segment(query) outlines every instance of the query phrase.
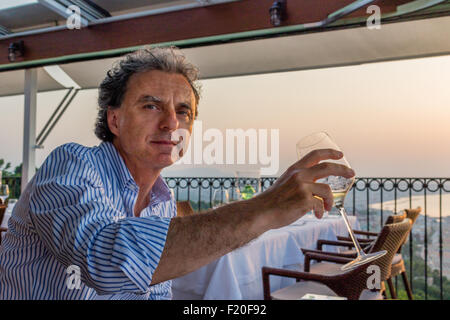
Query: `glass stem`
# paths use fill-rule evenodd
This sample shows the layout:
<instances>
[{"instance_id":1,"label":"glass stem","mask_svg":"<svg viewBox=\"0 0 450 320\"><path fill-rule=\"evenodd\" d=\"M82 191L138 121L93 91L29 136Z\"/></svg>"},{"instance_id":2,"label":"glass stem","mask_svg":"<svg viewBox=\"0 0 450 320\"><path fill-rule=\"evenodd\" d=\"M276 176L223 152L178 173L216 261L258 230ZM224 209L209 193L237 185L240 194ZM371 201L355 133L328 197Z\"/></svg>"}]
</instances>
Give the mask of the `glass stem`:
<instances>
[{"instance_id":1,"label":"glass stem","mask_svg":"<svg viewBox=\"0 0 450 320\"><path fill-rule=\"evenodd\" d=\"M348 220L347 214L345 209L343 205L336 205L337 210L338 209L344 220L350 236L356 248L358 256L364 256L365 254L356 238L354 234L351 226Z\"/></svg>"}]
</instances>

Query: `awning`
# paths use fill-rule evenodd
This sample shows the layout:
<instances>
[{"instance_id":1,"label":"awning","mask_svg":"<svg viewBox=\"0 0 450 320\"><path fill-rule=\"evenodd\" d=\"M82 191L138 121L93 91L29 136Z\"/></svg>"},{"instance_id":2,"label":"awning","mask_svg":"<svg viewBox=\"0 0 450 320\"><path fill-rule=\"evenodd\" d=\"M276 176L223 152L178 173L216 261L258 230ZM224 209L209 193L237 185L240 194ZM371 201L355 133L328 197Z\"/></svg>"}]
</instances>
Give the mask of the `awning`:
<instances>
[{"instance_id":1,"label":"awning","mask_svg":"<svg viewBox=\"0 0 450 320\"><path fill-rule=\"evenodd\" d=\"M188 59L199 67L202 79L244 75L345 66L365 63L446 55L450 54L449 32L450 28L450 16L440 17L396 23L382 24L380 30L373 30L363 27L254 40L182 49ZM82 89L88 89L97 88L107 72L118 58L111 58L85 61L59 65ZM23 94L24 90L24 70L0 72L0 96ZM38 68L38 76L37 87L38 92L64 89L65 88L46 73L42 68Z\"/></svg>"}]
</instances>

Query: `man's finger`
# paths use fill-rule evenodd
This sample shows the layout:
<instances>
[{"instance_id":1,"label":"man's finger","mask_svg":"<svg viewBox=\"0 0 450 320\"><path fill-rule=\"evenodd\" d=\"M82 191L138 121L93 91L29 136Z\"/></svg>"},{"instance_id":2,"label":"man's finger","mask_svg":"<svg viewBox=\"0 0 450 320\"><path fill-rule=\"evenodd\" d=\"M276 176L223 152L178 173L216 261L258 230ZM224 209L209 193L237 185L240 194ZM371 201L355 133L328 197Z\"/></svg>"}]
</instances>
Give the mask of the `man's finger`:
<instances>
[{"instance_id":1,"label":"man's finger","mask_svg":"<svg viewBox=\"0 0 450 320\"><path fill-rule=\"evenodd\" d=\"M332 149L318 149L312 151L306 155L301 159L292 165L292 168L295 169L309 168L317 164L321 161L329 159L336 160L340 159L343 157L343 153L340 151Z\"/></svg>"},{"instance_id":2,"label":"man's finger","mask_svg":"<svg viewBox=\"0 0 450 320\"><path fill-rule=\"evenodd\" d=\"M321 219L323 216L325 209L324 210L324 205L323 201L315 197L314 197L312 201L313 201L313 211L316 217L316 218Z\"/></svg>"},{"instance_id":3,"label":"man's finger","mask_svg":"<svg viewBox=\"0 0 450 320\"><path fill-rule=\"evenodd\" d=\"M307 181L314 181L330 176L341 176L347 178L351 178L355 176L355 172L350 168L344 165L335 163L323 162L301 172L302 178Z\"/></svg>"},{"instance_id":4,"label":"man's finger","mask_svg":"<svg viewBox=\"0 0 450 320\"><path fill-rule=\"evenodd\" d=\"M331 211L332 208L334 204L332 191L329 185L328 184L320 183L311 183L310 188L311 191L314 197L322 201L326 211Z\"/></svg>"}]
</instances>

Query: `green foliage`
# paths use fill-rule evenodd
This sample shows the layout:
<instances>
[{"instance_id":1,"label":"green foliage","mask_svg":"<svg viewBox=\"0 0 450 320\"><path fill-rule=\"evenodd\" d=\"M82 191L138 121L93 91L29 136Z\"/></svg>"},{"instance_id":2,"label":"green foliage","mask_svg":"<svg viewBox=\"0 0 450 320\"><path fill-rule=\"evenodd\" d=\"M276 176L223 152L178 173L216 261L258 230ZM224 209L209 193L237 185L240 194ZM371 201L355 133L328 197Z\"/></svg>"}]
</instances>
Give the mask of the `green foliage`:
<instances>
[{"instance_id":1,"label":"green foliage","mask_svg":"<svg viewBox=\"0 0 450 320\"><path fill-rule=\"evenodd\" d=\"M2 175L3 177L10 176L11 173L7 170L11 167L11 163L9 162L8 161L5 165L5 161L4 159L0 159L0 170L2 173Z\"/></svg>"},{"instance_id":2,"label":"green foliage","mask_svg":"<svg viewBox=\"0 0 450 320\"><path fill-rule=\"evenodd\" d=\"M426 266L425 261L419 254L420 250L418 245L419 241L416 239L413 241L412 260L410 256L409 241L405 245L402 250L407 274L408 278L413 289L413 295L415 300L441 300L441 287L440 270L432 270L428 265ZM443 276L442 279L442 296L443 300L450 300L450 280ZM397 295L399 299L408 299L400 275L398 278L398 289ZM425 270L427 271L428 286L425 285ZM413 279L410 279L410 269L412 269L412 273ZM411 264L411 259L412 261L412 267Z\"/></svg>"},{"instance_id":3,"label":"green foliage","mask_svg":"<svg viewBox=\"0 0 450 320\"><path fill-rule=\"evenodd\" d=\"M15 167L14 172L14 176L20 176L22 172L22 162L21 164Z\"/></svg>"}]
</instances>

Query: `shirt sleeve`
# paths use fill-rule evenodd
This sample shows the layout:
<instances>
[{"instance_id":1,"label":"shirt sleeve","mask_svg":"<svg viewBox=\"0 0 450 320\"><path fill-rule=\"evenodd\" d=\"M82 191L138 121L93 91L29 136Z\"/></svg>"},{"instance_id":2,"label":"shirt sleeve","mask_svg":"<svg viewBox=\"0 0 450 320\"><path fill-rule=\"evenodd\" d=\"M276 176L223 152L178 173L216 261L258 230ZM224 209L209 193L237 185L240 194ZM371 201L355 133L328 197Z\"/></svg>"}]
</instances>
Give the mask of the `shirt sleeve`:
<instances>
[{"instance_id":1,"label":"shirt sleeve","mask_svg":"<svg viewBox=\"0 0 450 320\"><path fill-rule=\"evenodd\" d=\"M131 217L120 219L118 218L126 215L114 208L104 192L104 187L99 175L88 155L88 149L75 144L66 144L54 150L36 174L35 185L30 197L30 214L32 223L45 246L57 260L66 267L73 265L80 267L82 281L88 286L94 288L98 294L111 294L128 292L144 293L149 291L152 277L161 257L171 219L155 216L137 218Z\"/></svg>"}]
</instances>

